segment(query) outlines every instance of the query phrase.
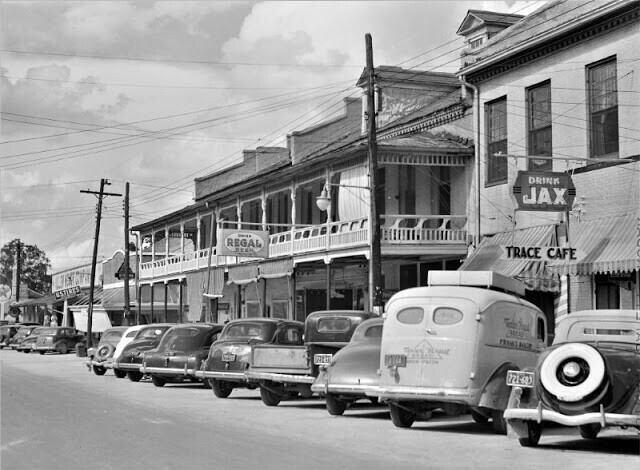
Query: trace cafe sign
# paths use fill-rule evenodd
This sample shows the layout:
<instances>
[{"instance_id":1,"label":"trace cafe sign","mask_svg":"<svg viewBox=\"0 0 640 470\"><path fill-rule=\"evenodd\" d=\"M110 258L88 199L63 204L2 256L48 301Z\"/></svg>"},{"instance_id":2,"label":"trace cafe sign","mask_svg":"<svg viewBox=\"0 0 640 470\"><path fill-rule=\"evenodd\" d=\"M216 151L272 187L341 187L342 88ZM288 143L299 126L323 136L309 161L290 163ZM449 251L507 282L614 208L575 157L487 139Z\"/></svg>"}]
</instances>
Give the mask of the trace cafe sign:
<instances>
[{"instance_id":1,"label":"trace cafe sign","mask_svg":"<svg viewBox=\"0 0 640 470\"><path fill-rule=\"evenodd\" d=\"M226 229L219 229L217 238L218 242L216 247L218 256L231 256L268 258L269 236L269 231L263 231Z\"/></svg>"},{"instance_id":2,"label":"trace cafe sign","mask_svg":"<svg viewBox=\"0 0 640 470\"><path fill-rule=\"evenodd\" d=\"M563 212L571 210L576 193L575 187L569 174L558 172L549 172L519 171L512 190L512 193L518 205L518 209L528 211L559 211Z\"/></svg>"},{"instance_id":3,"label":"trace cafe sign","mask_svg":"<svg viewBox=\"0 0 640 470\"><path fill-rule=\"evenodd\" d=\"M502 253L499 259L518 260L552 262L557 261L564 262L573 261L577 261L583 258L585 254L580 250L570 247L544 246L525 246L501 245Z\"/></svg>"}]
</instances>

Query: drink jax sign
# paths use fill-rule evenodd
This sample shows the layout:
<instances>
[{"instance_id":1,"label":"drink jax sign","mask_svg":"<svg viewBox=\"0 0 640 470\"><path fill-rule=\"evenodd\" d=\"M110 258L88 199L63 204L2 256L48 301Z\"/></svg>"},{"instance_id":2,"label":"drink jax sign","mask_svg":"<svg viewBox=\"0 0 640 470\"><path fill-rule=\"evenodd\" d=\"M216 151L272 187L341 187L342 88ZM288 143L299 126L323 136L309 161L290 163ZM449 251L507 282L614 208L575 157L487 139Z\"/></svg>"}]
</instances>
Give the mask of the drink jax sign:
<instances>
[{"instance_id":1,"label":"drink jax sign","mask_svg":"<svg viewBox=\"0 0 640 470\"><path fill-rule=\"evenodd\" d=\"M219 229L217 239L217 255L222 256L231 256L268 258L269 235L269 231L240 230L230 229Z\"/></svg>"},{"instance_id":2,"label":"drink jax sign","mask_svg":"<svg viewBox=\"0 0 640 470\"><path fill-rule=\"evenodd\" d=\"M499 259L517 260L555 262L560 261L560 262L577 261L583 258L585 254L576 248L568 247L546 246L525 246L501 245L502 253Z\"/></svg>"},{"instance_id":3,"label":"drink jax sign","mask_svg":"<svg viewBox=\"0 0 640 470\"><path fill-rule=\"evenodd\" d=\"M541 172L519 171L512 190L512 194L516 200L519 209L529 211L560 211L562 212L571 210L576 193L575 187L569 174L557 172Z\"/></svg>"}]
</instances>

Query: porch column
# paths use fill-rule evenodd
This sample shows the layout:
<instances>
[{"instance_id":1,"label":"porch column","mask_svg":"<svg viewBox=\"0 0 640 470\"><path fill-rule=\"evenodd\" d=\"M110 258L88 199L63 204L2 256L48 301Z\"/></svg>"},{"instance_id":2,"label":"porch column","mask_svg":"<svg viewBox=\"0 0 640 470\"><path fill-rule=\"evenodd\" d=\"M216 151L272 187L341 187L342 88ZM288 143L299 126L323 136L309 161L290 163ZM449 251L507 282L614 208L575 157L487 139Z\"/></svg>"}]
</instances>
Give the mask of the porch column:
<instances>
[{"instance_id":1,"label":"porch column","mask_svg":"<svg viewBox=\"0 0 640 470\"><path fill-rule=\"evenodd\" d=\"M266 196L264 188L263 187L261 194L261 199L262 221L262 230L265 231L267 230L267 213L266 209L267 205L266 200Z\"/></svg>"},{"instance_id":2,"label":"porch column","mask_svg":"<svg viewBox=\"0 0 640 470\"><path fill-rule=\"evenodd\" d=\"M184 250L184 244L185 246L184 239L184 223L181 219L180 226L181 241L180 254L183 255L185 251Z\"/></svg>"},{"instance_id":3,"label":"porch column","mask_svg":"<svg viewBox=\"0 0 640 470\"><path fill-rule=\"evenodd\" d=\"M179 279L179 316L179 323L183 323L183 278Z\"/></svg>"},{"instance_id":4,"label":"porch column","mask_svg":"<svg viewBox=\"0 0 640 470\"><path fill-rule=\"evenodd\" d=\"M153 319L154 311L154 285L155 284L151 283L150 284L151 293L150 291L151 311L150 313L151 317L151 323L154 323L154 317Z\"/></svg>"},{"instance_id":5,"label":"porch column","mask_svg":"<svg viewBox=\"0 0 640 470\"><path fill-rule=\"evenodd\" d=\"M151 235L151 250L152 262L155 262L155 232L152 228ZM152 271L152 275L154 274Z\"/></svg>"},{"instance_id":6,"label":"porch column","mask_svg":"<svg viewBox=\"0 0 640 470\"><path fill-rule=\"evenodd\" d=\"M164 320L165 324L167 322L168 314L168 281L165 281L164 284Z\"/></svg>"},{"instance_id":7,"label":"porch column","mask_svg":"<svg viewBox=\"0 0 640 470\"><path fill-rule=\"evenodd\" d=\"M331 309L331 264L326 262L325 266L326 276L326 309L329 310Z\"/></svg>"},{"instance_id":8,"label":"porch column","mask_svg":"<svg viewBox=\"0 0 640 470\"><path fill-rule=\"evenodd\" d=\"M196 241L195 239L196 246L196 250L194 251L198 251L203 248L202 247L201 242L202 244L201 235L201 217L199 213L198 212L196 219Z\"/></svg>"},{"instance_id":9,"label":"porch column","mask_svg":"<svg viewBox=\"0 0 640 470\"><path fill-rule=\"evenodd\" d=\"M169 223L165 224L165 260L168 259L169 255L169 228L168 224ZM165 271L166 269L166 263L165 265Z\"/></svg>"},{"instance_id":10,"label":"porch column","mask_svg":"<svg viewBox=\"0 0 640 470\"><path fill-rule=\"evenodd\" d=\"M237 198L236 205L236 209L237 223L236 228L241 230L242 226L242 222L241 224L242 218L242 202L240 198Z\"/></svg>"},{"instance_id":11,"label":"porch column","mask_svg":"<svg viewBox=\"0 0 640 470\"><path fill-rule=\"evenodd\" d=\"M292 204L291 209L291 224L292 222L291 228L292 232L296 227L296 194L296 189L295 184L292 183L291 188L290 195L291 193L291 200Z\"/></svg>"}]
</instances>

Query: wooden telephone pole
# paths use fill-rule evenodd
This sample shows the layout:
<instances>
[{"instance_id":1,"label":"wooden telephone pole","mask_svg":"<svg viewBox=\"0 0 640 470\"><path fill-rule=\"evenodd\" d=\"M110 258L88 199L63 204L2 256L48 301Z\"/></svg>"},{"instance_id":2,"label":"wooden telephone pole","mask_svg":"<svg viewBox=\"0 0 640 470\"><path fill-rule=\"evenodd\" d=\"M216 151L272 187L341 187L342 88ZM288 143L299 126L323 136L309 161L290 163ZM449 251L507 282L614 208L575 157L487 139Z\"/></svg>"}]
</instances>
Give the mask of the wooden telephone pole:
<instances>
[{"instance_id":1,"label":"wooden telephone pole","mask_svg":"<svg viewBox=\"0 0 640 470\"><path fill-rule=\"evenodd\" d=\"M124 210L124 263L123 267L124 275L124 317L129 321L130 308L129 277L130 268L129 263L130 256L129 239L129 182L126 182L125 187Z\"/></svg>"},{"instance_id":2,"label":"wooden telephone pole","mask_svg":"<svg viewBox=\"0 0 640 470\"><path fill-rule=\"evenodd\" d=\"M369 284L370 309L374 313L381 316L384 305L382 298L381 271L380 221L377 204L376 191L378 184L378 173L376 127L375 86L375 72L373 60L372 38L370 34L365 34L366 50L367 90L367 116L369 177L370 199L369 229L370 233Z\"/></svg>"},{"instance_id":3,"label":"wooden telephone pole","mask_svg":"<svg viewBox=\"0 0 640 470\"><path fill-rule=\"evenodd\" d=\"M102 207L102 201L104 196L122 196L122 194L110 193L104 193L104 186L111 184L105 179L101 179L99 192L87 190L81 190L80 193L85 193L98 195L96 226L94 240L94 244L92 260L89 299L87 325L87 348L92 347L92 324L93 306L95 282L96 266L98 247Z\"/></svg>"}]
</instances>

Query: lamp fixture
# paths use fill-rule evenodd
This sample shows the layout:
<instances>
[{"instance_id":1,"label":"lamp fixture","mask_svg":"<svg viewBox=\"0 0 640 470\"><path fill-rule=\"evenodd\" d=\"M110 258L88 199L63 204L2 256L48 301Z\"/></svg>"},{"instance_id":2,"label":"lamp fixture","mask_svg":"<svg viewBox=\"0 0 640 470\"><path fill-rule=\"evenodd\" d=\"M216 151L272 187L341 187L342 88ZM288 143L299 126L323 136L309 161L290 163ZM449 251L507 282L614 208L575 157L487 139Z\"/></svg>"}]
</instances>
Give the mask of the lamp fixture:
<instances>
[{"instance_id":1,"label":"lamp fixture","mask_svg":"<svg viewBox=\"0 0 640 470\"><path fill-rule=\"evenodd\" d=\"M319 209L324 212L328 209L331 200L329 194L328 190L330 186L334 186L348 188L353 188L369 190L371 188L368 186L348 185L336 183L326 183L323 188L320 194L316 199L316 204Z\"/></svg>"}]
</instances>

